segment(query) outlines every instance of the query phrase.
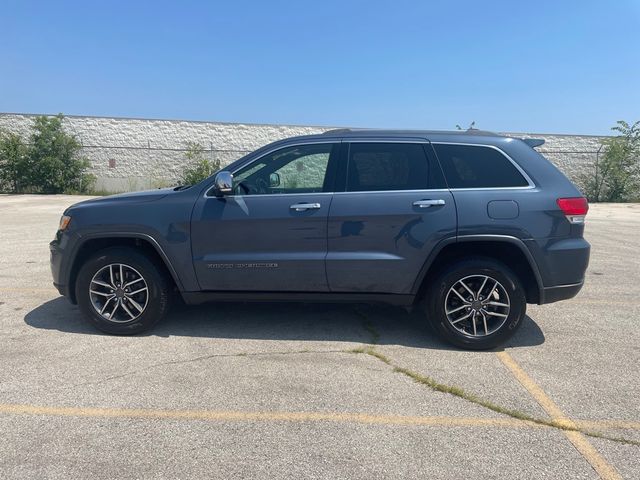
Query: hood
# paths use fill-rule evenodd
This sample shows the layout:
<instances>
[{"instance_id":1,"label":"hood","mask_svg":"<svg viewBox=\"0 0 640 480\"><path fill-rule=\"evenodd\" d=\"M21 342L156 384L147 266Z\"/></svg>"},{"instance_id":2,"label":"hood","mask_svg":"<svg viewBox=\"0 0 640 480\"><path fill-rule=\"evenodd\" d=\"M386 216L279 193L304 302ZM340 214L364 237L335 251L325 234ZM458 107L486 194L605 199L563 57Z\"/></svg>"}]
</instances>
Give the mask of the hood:
<instances>
[{"instance_id":1,"label":"hood","mask_svg":"<svg viewBox=\"0 0 640 480\"><path fill-rule=\"evenodd\" d=\"M175 187L171 187L169 188L157 189L118 194L95 198L76 203L68 208L81 208L96 205L102 206L126 203L138 203L154 201L162 198L175 192Z\"/></svg>"}]
</instances>

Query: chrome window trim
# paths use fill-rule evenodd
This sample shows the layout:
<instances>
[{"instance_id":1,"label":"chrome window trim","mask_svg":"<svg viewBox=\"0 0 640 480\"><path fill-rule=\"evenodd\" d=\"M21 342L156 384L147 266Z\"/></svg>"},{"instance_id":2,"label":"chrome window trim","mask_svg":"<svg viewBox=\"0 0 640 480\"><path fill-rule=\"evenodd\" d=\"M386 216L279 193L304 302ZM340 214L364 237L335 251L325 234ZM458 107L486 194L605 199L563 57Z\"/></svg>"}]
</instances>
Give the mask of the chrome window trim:
<instances>
[{"instance_id":1,"label":"chrome window trim","mask_svg":"<svg viewBox=\"0 0 640 480\"><path fill-rule=\"evenodd\" d=\"M530 186L514 187L475 187L461 188L463 187L457 188L451 188L450 191L455 192L462 191L460 192L467 191L484 191L507 190L514 190L518 191L519 190L528 191L536 189L535 185L528 185Z\"/></svg>"},{"instance_id":2,"label":"chrome window trim","mask_svg":"<svg viewBox=\"0 0 640 480\"><path fill-rule=\"evenodd\" d=\"M382 190L360 191L354 191L334 192L334 195L343 195L347 194L351 195L356 194L376 194L407 193L433 193L431 192L440 193L449 193L451 190L444 188L446 189L420 189L398 190Z\"/></svg>"},{"instance_id":3,"label":"chrome window trim","mask_svg":"<svg viewBox=\"0 0 640 480\"><path fill-rule=\"evenodd\" d=\"M312 196L323 195L334 195L336 192L308 192L306 193L283 193L263 194L241 195L224 195L223 199L224 198L243 198L252 197L250 198L257 197L280 197L287 196L285 197L299 196L309 196L314 195ZM219 197L207 197L210 198L221 198Z\"/></svg>"},{"instance_id":4,"label":"chrome window trim","mask_svg":"<svg viewBox=\"0 0 640 480\"><path fill-rule=\"evenodd\" d=\"M450 189L414 189L410 190L384 190L362 191L329 192L318 192L296 193L285 194L287 193L264 194L244 195L225 195L224 198L267 197L278 197L285 196L289 197L294 196L305 196L328 195L376 194L407 193L449 193ZM209 198L215 198L214 196Z\"/></svg>"},{"instance_id":5,"label":"chrome window trim","mask_svg":"<svg viewBox=\"0 0 640 480\"><path fill-rule=\"evenodd\" d=\"M528 190L535 189L536 185L522 167L505 152L497 146L485 144L475 143L449 142L438 141L430 143L433 145L454 145L461 146L482 147L494 149L503 155L518 171L524 178L528 184L527 186L501 187L473 187L465 188L461 187L455 188L450 188L451 191L466 191L489 190Z\"/></svg>"}]
</instances>

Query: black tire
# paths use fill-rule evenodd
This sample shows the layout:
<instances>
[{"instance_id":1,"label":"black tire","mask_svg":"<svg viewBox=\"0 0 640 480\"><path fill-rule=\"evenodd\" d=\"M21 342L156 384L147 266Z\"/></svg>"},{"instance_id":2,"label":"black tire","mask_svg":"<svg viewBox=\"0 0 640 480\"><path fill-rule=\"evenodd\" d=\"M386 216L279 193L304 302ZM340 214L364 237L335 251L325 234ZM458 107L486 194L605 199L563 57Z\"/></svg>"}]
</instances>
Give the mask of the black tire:
<instances>
[{"instance_id":1,"label":"black tire","mask_svg":"<svg viewBox=\"0 0 640 480\"><path fill-rule=\"evenodd\" d=\"M77 303L87 319L98 329L106 333L117 335L133 335L149 329L162 319L166 314L169 308L170 291L170 284L163 269L145 255L132 248L122 247L114 247L99 251L87 260L80 269L75 286ZM120 321L113 321L102 316L96 309L90 293L90 285L95 289L97 285L92 282L95 275L102 271L107 272L104 268L112 264L123 264L131 269L123 274L125 279L134 272L139 274L143 279L147 288L144 307L142 312L136 311L128 299L121 299L125 307L129 304L127 315L139 315L134 319L127 321L124 307L116 314L125 317ZM109 293L109 288L97 286L104 292ZM115 278L118 282L119 270L115 269ZM93 294L94 299L101 298ZM114 298L116 302L120 299Z\"/></svg>"},{"instance_id":2,"label":"black tire","mask_svg":"<svg viewBox=\"0 0 640 480\"><path fill-rule=\"evenodd\" d=\"M485 350L500 346L510 338L519 328L526 313L526 298L524 290L517 276L504 264L488 257L471 257L459 261L442 270L428 289L425 300L425 309L428 320L435 331L446 341L461 348L473 350ZM503 289L491 290L492 299L485 298L485 302L493 301L493 296L504 298L493 303L503 303L505 297L510 307L485 307L496 313L491 316L478 313L478 316L471 314L475 320L448 319L446 308L449 292L455 301L454 286L466 296L465 292L458 282L462 279L466 284L470 282L482 285L481 279L485 277L498 281ZM475 311L479 304L477 302L468 307L462 307L467 304L458 301L461 311L458 318L465 316L468 310ZM496 330L487 329L488 334L483 334L484 327L488 323L482 323L482 317L490 319L491 325ZM480 331L480 335L474 337L472 327ZM489 282L489 287L485 286L483 292L487 292L491 285ZM458 307L449 309L449 314ZM482 287L477 287L475 291L482 290ZM469 293L466 301L472 298ZM456 327L451 322L458 322ZM469 285L473 291L473 285Z\"/></svg>"}]
</instances>

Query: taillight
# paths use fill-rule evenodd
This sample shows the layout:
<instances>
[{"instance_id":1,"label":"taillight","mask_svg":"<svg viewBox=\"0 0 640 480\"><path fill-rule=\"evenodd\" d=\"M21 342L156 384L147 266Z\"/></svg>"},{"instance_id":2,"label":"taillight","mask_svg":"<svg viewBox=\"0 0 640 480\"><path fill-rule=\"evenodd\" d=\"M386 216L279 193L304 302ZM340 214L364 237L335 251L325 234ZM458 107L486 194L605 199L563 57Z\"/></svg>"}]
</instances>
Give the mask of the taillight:
<instances>
[{"instance_id":1,"label":"taillight","mask_svg":"<svg viewBox=\"0 0 640 480\"><path fill-rule=\"evenodd\" d=\"M571 224L581 224L585 222L585 218L589 208L588 205L587 199L583 197L577 197L573 198L563 198L557 199L557 204Z\"/></svg>"}]
</instances>

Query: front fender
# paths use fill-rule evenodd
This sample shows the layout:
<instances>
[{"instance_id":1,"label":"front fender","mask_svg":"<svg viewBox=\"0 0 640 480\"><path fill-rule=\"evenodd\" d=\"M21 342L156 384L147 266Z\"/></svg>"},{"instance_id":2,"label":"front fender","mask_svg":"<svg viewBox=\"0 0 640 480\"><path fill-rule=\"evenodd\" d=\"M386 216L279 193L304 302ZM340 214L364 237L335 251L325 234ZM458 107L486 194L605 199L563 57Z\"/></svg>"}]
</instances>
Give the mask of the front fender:
<instances>
[{"instance_id":1,"label":"front fender","mask_svg":"<svg viewBox=\"0 0 640 480\"><path fill-rule=\"evenodd\" d=\"M150 234L139 232L119 231L113 232L106 232L92 233L80 236L73 254L72 255L73 260L70 265L66 284L70 285L71 268L75 262L78 253L82 247L92 240L105 239L136 239L144 241L150 244L158 254L164 263L172 277L177 287L180 291L184 291L184 285L181 277L178 273L173 262L159 242Z\"/></svg>"}]
</instances>

